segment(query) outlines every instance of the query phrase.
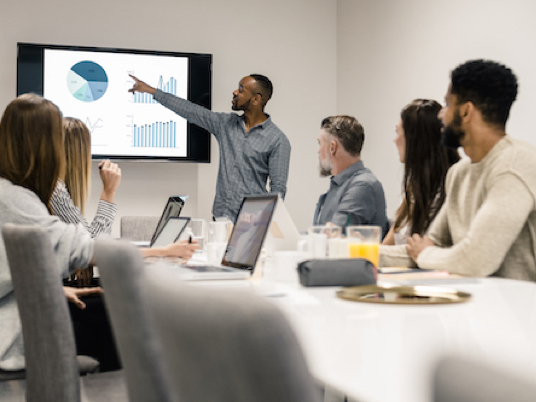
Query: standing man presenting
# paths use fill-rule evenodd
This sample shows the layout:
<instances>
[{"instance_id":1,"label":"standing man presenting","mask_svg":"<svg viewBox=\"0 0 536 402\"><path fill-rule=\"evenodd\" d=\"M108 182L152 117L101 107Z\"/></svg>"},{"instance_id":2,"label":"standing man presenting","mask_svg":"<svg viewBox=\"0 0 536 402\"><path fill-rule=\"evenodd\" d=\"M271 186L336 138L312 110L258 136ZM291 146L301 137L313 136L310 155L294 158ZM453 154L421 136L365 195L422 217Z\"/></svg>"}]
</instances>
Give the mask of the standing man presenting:
<instances>
[{"instance_id":1,"label":"standing man presenting","mask_svg":"<svg viewBox=\"0 0 536 402\"><path fill-rule=\"evenodd\" d=\"M263 75L253 74L241 79L237 90L233 91L232 110L245 112L241 115L234 113L216 113L189 101L161 91L150 86L133 76L135 82L129 92L151 93L155 100L187 120L205 129L215 135L220 147L220 161L215 198L212 210L214 217L227 217L235 222L243 197L249 195L267 193L267 180L270 179L270 192L285 195L288 175L291 145L287 137L272 121L270 116L264 113L264 109L273 92L272 82Z\"/></svg>"}]
</instances>

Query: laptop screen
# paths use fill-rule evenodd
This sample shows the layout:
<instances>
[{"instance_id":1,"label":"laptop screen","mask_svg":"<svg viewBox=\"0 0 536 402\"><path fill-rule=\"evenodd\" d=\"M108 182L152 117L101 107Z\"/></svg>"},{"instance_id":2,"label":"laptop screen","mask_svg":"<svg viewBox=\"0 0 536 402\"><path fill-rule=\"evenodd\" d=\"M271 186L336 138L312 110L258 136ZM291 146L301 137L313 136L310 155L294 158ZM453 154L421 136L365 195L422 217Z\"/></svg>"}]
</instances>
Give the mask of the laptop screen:
<instances>
[{"instance_id":1,"label":"laptop screen","mask_svg":"<svg viewBox=\"0 0 536 402\"><path fill-rule=\"evenodd\" d=\"M263 195L261 196L250 196L244 198L223 259L222 264L226 266L245 269L253 269L260 254L262 246L268 230L277 201L279 195Z\"/></svg>"},{"instance_id":2,"label":"laptop screen","mask_svg":"<svg viewBox=\"0 0 536 402\"><path fill-rule=\"evenodd\" d=\"M151 247L163 247L176 242L179 237L190 220L190 218L186 217L171 217L167 221L153 243Z\"/></svg>"},{"instance_id":3,"label":"laptop screen","mask_svg":"<svg viewBox=\"0 0 536 402\"><path fill-rule=\"evenodd\" d=\"M171 196L168 200L161 217L158 223L155 231L152 237L150 244L151 248L153 246L156 239L159 235L165 225L170 217L178 217L182 209L184 202L182 198L178 196Z\"/></svg>"}]
</instances>

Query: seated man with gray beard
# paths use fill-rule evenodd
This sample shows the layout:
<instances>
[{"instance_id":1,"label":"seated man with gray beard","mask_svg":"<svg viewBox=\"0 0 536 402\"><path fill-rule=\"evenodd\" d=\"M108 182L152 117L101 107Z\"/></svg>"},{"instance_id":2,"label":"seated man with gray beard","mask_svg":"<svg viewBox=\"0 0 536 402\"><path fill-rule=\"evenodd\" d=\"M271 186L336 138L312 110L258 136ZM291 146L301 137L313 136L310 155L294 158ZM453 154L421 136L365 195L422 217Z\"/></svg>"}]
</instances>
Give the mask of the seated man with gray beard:
<instances>
[{"instance_id":1,"label":"seated man with gray beard","mask_svg":"<svg viewBox=\"0 0 536 402\"><path fill-rule=\"evenodd\" d=\"M328 192L320 196L314 216L314 225L324 225L330 223L342 227L344 232L347 225L374 225L382 227L382 237L386 235L389 225L386 213L386 204L383 188L381 184L370 170L365 168L360 156L364 140L364 129L355 118L350 116L334 116L325 118L322 122L318 139L319 145L319 167L321 176L331 176L331 182Z\"/></svg>"}]
</instances>

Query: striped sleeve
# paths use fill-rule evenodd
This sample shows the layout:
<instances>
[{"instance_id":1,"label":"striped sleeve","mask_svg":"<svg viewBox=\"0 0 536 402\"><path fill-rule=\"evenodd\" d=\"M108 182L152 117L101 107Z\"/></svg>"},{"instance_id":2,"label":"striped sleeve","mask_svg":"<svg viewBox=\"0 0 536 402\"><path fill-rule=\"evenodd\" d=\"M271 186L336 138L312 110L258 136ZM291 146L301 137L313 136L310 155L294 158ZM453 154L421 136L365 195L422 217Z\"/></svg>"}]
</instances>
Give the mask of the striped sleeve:
<instances>
[{"instance_id":1,"label":"striped sleeve","mask_svg":"<svg viewBox=\"0 0 536 402\"><path fill-rule=\"evenodd\" d=\"M63 222L75 224L81 223L90 234L93 239L103 233L107 234L111 233L112 225L114 221L117 209L116 205L103 200L99 201L97 212L90 226L79 209L75 206L65 185L62 181L59 181L53 193L50 203L53 213L60 218Z\"/></svg>"}]
</instances>

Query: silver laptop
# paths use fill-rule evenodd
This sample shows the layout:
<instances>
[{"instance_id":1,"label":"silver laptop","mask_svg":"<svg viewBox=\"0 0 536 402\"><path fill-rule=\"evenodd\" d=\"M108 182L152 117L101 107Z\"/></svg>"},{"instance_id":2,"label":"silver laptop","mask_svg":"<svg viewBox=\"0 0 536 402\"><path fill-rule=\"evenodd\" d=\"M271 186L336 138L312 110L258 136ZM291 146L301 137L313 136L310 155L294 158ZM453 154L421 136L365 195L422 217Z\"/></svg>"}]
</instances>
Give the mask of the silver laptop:
<instances>
[{"instance_id":1,"label":"silver laptop","mask_svg":"<svg viewBox=\"0 0 536 402\"><path fill-rule=\"evenodd\" d=\"M258 196L249 196L244 198L235 224L227 245L221 264L217 266L199 265L189 265L177 267L177 273L183 280L217 280L221 279L232 280L249 278L253 272L259 258L275 208L278 199L278 195L260 195Z\"/></svg>"}]
</instances>

